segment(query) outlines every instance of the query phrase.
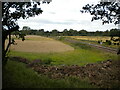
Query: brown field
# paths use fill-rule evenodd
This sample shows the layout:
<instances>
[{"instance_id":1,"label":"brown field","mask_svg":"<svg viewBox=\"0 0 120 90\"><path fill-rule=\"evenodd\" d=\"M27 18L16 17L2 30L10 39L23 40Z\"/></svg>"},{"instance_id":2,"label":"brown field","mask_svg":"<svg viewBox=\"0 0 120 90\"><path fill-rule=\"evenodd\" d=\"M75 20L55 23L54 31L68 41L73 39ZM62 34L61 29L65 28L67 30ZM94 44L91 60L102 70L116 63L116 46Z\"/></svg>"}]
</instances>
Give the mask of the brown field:
<instances>
[{"instance_id":1,"label":"brown field","mask_svg":"<svg viewBox=\"0 0 120 90\"><path fill-rule=\"evenodd\" d=\"M48 52L46 53L55 52L62 52L67 51L74 50L74 48L61 42L54 40L53 39L39 36L32 36L34 35L30 36L31 35L27 36L26 35L26 40L25 41L19 40L15 40L17 44L18 45L12 45L10 48L10 50L18 51L27 52L34 52L41 53L45 53Z\"/></svg>"},{"instance_id":2,"label":"brown field","mask_svg":"<svg viewBox=\"0 0 120 90\"><path fill-rule=\"evenodd\" d=\"M69 37L82 40L95 41L102 40L104 43L106 40L110 40L111 38L112 37L104 36L69 36ZM115 37L113 38L117 38L119 37Z\"/></svg>"}]
</instances>

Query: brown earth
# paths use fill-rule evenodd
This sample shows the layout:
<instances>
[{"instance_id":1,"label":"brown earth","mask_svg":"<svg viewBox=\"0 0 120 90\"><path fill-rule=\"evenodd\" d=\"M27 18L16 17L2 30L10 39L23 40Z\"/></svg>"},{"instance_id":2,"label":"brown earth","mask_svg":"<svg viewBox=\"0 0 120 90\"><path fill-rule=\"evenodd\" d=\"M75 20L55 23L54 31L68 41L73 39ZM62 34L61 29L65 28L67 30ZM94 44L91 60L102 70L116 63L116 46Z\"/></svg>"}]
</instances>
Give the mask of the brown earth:
<instances>
[{"instance_id":1,"label":"brown earth","mask_svg":"<svg viewBox=\"0 0 120 90\"><path fill-rule=\"evenodd\" d=\"M11 60L19 61L25 63L27 62L27 63L27 67L31 67L34 70L39 74L43 74L48 76L49 77L54 79L58 79L70 76L75 76L81 78L81 79L88 78L91 84L94 85L99 86L97 87L108 88L119 87L120 89L120 60L109 60L103 61L98 63L88 64L84 66L79 66L75 65L69 66L50 66L42 64L42 61L40 60L34 60L33 62L29 62L26 61L28 60L20 57L12 57Z\"/></svg>"},{"instance_id":2,"label":"brown earth","mask_svg":"<svg viewBox=\"0 0 120 90\"><path fill-rule=\"evenodd\" d=\"M16 51L29 52L44 53L59 52L69 51L74 50L74 48L70 46L59 41L57 41L53 39L45 37L31 35L27 35L29 36L26 36L26 40L25 41L19 40L15 40L15 44L13 45L11 45L10 50ZM6 45L8 43L7 39L6 41Z\"/></svg>"}]
</instances>

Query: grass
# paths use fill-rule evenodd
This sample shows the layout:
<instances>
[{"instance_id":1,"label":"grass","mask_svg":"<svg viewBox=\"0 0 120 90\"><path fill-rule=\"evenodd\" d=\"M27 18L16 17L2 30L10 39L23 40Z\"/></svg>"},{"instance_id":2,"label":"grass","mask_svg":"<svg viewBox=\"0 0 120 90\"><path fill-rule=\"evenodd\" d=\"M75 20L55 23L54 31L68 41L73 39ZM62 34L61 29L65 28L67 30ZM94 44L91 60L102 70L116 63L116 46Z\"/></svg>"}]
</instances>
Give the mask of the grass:
<instances>
[{"instance_id":1,"label":"grass","mask_svg":"<svg viewBox=\"0 0 120 90\"><path fill-rule=\"evenodd\" d=\"M26 68L25 64L9 60L6 65L7 66L3 67L3 88L39 88L92 88L96 86L90 86L88 79L82 80L76 77L67 77L63 79L51 79L46 76L42 75L38 75L36 72L29 68ZM39 53L14 51L11 51L9 54L9 56L20 56L26 58L31 61L36 59L40 59L46 61L52 61L51 65L64 65L62 64L69 65L82 65L80 66L90 63L94 63L99 61L103 61L108 59L112 59L113 60L117 59L117 55L111 54L112 53L103 52L94 48L92 48L86 45L80 44L76 44L67 43L70 45L75 48L74 49L73 51L60 52L56 53Z\"/></svg>"},{"instance_id":2,"label":"grass","mask_svg":"<svg viewBox=\"0 0 120 90\"><path fill-rule=\"evenodd\" d=\"M77 48L73 51L56 53L31 53L21 52L15 51L11 51L9 55L12 56L20 56L28 59L31 60L39 59L44 60L49 60L49 59L53 61L52 64L53 65L63 65L61 64L70 65L84 65L90 63L94 63L98 61L103 61L109 59L116 59L117 57L117 55L114 55L110 53L104 52L104 53L100 51L93 49L89 50L88 48L86 51L85 46L85 44L83 49L78 47L75 47Z\"/></svg>"},{"instance_id":3,"label":"grass","mask_svg":"<svg viewBox=\"0 0 120 90\"><path fill-rule=\"evenodd\" d=\"M8 61L5 67L3 67L3 88L94 88L95 86L90 85L88 81L86 80L88 79L80 80L79 78L75 77L67 77L64 79L51 79L46 76L40 75L39 76L36 72L29 68L26 68L25 64L13 61Z\"/></svg>"}]
</instances>

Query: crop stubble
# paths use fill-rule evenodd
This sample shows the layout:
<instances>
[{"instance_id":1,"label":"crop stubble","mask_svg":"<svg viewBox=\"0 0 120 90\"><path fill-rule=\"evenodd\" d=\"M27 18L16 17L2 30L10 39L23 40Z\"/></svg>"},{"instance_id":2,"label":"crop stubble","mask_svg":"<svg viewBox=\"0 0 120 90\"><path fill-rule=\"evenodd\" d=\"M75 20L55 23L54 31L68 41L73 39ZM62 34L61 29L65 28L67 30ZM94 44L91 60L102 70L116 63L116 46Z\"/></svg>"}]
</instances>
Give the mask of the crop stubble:
<instances>
[{"instance_id":1,"label":"crop stubble","mask_svg":"<svg viewBox=\"0 0 120 90\"><path fill-rule=\"evenodd\" d=\"M67 51L74 50L74 48L59 41L54 40L52 39L39 36L28 36L25 38L29 40L22 41L20 40L16 40L17 45L12 45L10 49L15 51L30 52L45 53L58 52L62 52Z\"/></svg>"}]
</instances>

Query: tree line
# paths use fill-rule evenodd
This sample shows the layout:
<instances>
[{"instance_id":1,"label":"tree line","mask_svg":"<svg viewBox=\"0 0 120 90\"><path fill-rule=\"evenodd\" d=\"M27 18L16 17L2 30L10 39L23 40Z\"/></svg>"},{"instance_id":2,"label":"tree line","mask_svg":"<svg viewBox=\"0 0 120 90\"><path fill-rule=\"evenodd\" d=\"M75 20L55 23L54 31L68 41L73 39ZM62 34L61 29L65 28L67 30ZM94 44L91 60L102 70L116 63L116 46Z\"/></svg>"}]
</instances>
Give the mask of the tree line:
<instances>
[{"instance_id":1,"label":"tree line","mask_svg":"<svg viewBox=\"0 0 120 90\"><path fill-rule=\"evenodd\" d=\"M71 29L67 30L69 29L64 29L63 31L59 31L56 29L55 29L51 31L46 31L43 29L36 30L29 28L31 27L25 26L24 26L22 30L19 31L20 34L21 32L21 35L33 35L48 36L111 36L109 37L116 36L120 36L120 30L116 29L117 28L113 29L112 29L104 31L98 31L90 32L86 30L83 29L78 31L76 30ZM18 32L13 32L13 34L17 34Z\"/></svg>"}]
</instances>

